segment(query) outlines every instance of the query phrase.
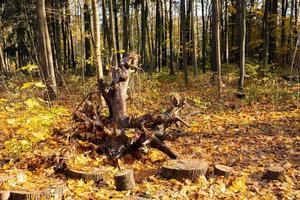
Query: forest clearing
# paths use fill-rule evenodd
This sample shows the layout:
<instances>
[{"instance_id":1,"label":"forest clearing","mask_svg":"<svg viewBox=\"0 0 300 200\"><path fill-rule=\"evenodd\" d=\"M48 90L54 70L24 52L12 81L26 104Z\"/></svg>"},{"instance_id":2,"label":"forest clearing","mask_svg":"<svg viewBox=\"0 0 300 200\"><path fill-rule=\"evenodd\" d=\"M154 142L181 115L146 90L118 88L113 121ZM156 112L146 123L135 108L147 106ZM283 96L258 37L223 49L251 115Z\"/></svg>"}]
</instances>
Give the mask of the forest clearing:
<instances>
[{"instance_id":1,"label":"forest clearing","mask_svg":"<svg viewBox=\"0 0 300 200\"><path fill-rule=\"evenodd\" d=\"M279 199L300 200L300 37L298 12L300 2L296 0L232 1L174 0L62 0L0 1L0 200L52 200L153 199Z\"/></svg>"}]
</instances>

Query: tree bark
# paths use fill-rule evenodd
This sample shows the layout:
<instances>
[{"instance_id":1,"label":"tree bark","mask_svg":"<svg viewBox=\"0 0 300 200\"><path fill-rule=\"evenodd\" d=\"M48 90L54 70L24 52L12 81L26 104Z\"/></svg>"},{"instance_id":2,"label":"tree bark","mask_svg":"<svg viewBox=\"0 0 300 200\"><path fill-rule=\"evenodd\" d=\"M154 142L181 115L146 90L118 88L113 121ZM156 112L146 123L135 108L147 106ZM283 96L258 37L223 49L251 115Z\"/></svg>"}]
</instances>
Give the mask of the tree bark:
<instances>
[{"instance_id":1,"label":"tree bark","mask_svg":"<svg viewBox=\"0 0 300 200\"><path fill-rule=\"evenodd\" d=\"M146 5L145 7L145 3L147 2L143 1L141 3L141 36L141 52L143 67L145 71L149 71L147 64L147 57L146 42L147 20L147 14L148 16Z\"/></svg>"},{"instance_id":2,"label":"tree bark","mask_svg":"<svg viewBox=\"0 0 300 200\"><path fill-rule=\"evenodd\" d=\"M184 69L184 79L185 85L188 85L188 70L187 61L186 44L186 34L187 36L186 29L186 11L185 0L181 0L180 8L181 16L181 20L180 24L182 41L182 58L183 60L182 65L184 66L180 67Z\"/></svg>"},{"instance_id":3,"label":"tree bark","mask_svg":"<svg viewBox=\"0 0 300 200\"><path fill-rule=\"evenodd\" d=\"M85 44L85 71L84 71L85 76L92 76L92 69L91 60L92 56L91 47L91 16L89 6L89 2L88 0L84 0L84 28L85 34L84 32Z\"/></svg>"},{"instance_id":4,"label":"tree bark","mask_svg":"<svg viewBox=\"0 0 300 200\"><path fill-rule=\"evenodd\" d=\"M270 5L270 22L269 20L270 26L269 43L269 62L270 64L274 64L277 60L276 59L277 38L277 33L278 10L278 0L271 0L269 1Z\"/></svg>"},{"instance_id":5,"label":"tree bark","mask_svg":"<svg viewBox=\"0 0 300 200\"><path fill-rule=\"evenodd\" d=\"M246 47L246 5L245 0L236 1L238 2L238 7L239 25L239 62L240 74L238 84L238 89L240 93L243 93L244 84L245 72L245 63L246 51L245 53Z\"/></svg>"},{"instance_id":6,"label":"tree bark","mask_svg":"<svg viewBox=\"0 0 300 200\"><path fill-rule=\"evenodd\" d=\"M172 13L173 9L173 0L169 0L169 37L170 53L170 60L169 64L170 68L170 74L175 74L174 61L173 43L173 11Z\"/></svg>"},{"instance_id":7,"label":"tree bark","mask_svg":"<svg viewBox=\"0 0 300 200\"><path fill-rule=\"evenodd\" d=\"M128 28L129 22L129 6L130 0L122 0L123 18L123 48L125 51L126 53L128 50L129 41L128 36L128 32L129 26ZM142 4L144 2L143 0Z\"/></svg>"},{"instance_id":8,"label":"tree bark","mask_svg":"<svg viewBox=\"0 0 300 200\"><path fill-rule=\"evenodd\" d=\"M217 71L217 75L218 85L217 83L218 89L218 95L219 101L221 98L222 81L221 76L221 52L220 47L221 49L220 40L220 1L218 0L213 0L213 13L214 27L213 31L214 43L214 50L213 54L215 54L215 58L216 60L215 62Z\"/></svg>"},{"instance_id":9,"label":"tree bark","mask_svg":"<svg viewBox=\"0 0 300 200\"><path fill-rule=\"evenodd\" d=\"M100 22L99 18L98 5L97 0L92 0L93 19L94 38L94 61L96 68L96 72L97 78L99 81L102 77L103 79L103 70L101 58L101 43Z\"/></svg>"},{"instance_id":10,"label":"tree bark","mask_svg":"<svg viewBox=\"0 0 300 200\"><path fill-rule=\"evenodd\" d=\"M55 76L55 75L52 52L49 34L46 16L45 0L36 0L37 18L38 27L39 49L39 59L42 70L46 83L46 84L48 91L50 100L56 97L57 95L57 88Z\"/></svg>"},{"instance_id":11,"label":"tree bark","mask_svg":"<svg viewBox=\"0 0 300 200\"><path fill-rule=\"evenodd\" d=\"M206 26L205 13L204 4L204 0L201 0L202 12L202 30L203 28L202 35L202 71L205 75L206 71L206 54L207 38L207 31Z\"/></svg>"},{"instance_id":12,"label":"tree bark","mask_svg":"<svg viewBox=\"0 0 300 200\"><path fill-rule=\"evenodd\" d=\"M116 43L115 26L114 28L115 25L113 13L113 0L109 0L109 19L111 35L112 45L113 51L111 55L111 57L113 60L112 64L115 66L119 66L118 65L117 48Z\"/></svg>"}]
</instances>

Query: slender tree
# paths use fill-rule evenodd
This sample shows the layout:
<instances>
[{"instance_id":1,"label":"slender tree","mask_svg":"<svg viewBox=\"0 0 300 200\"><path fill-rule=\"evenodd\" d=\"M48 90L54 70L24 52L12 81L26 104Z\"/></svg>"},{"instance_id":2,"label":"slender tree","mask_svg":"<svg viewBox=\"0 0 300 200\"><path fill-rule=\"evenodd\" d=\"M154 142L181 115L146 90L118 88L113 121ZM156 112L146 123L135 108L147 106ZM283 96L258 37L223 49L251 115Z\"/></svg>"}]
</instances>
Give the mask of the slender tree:
<instances>
[{"instance_id":1,"label":"slender tree","mask_svg":"<svg viewBox=\"0 0 300 200\"><path fill-rule=\"evenodd\" d=\"M204 0L201 0L202 16L202 31L203 29L202 34L202 72L205 73L206 73L206 54L207 38L207 31L206 26L205 13L205 9Z\"/></svg>"},{"instance_id":2,"label":"slender tree","mask_svg":"<svg viewBox=\"0 0 300 200\"><path fill-rule=\"evenodd\" d=\"M215 61L217 71L217 75L218 85L217 83L218 89L218 95L219 101L221 98L222 81L221 76L221 54L220 31L220 1L218 0L213 0L213 8L212 6L213 12L213 30L214 44L213 53L216 60Z\"/></svg>"},{"instance_id":3,"label":"slender tree","mask_svg":"<svg viewBox=\"0 0 300 200\"><path fill-rule=\"evenodd\" d=\"M169 0L169 37L170 53L170 60L169 64L170 68L170 74L175 74L174 60L173 43L173 11L172 13L173 7L173 0Z\"/></svg>"},{"instance_id":4,"label":"slender tree","mask_svg":"<svg viewBox=\"0 0 300 200\"><path fill-rule=\"evenodd\" d=\"M244 84L245 70L245 62L246 52L245 54L246 46L246 5L245 0L239 0L241 1L237 1L238 5L238 9L239 27L239 62L240 74L238 84L238 89L240 93L243 93Z\"/></svg>"},{"instance_id":5,"label":"slender tree","mask_svg":"<svg viewBox=\"0 0 300 200\"><path fill-rule=\"evenodd\" d=\"M112 64L116 66L118 65L117 49L116 42L115 27L114 27L115 25L113 11L113 0L109 0L109 20L111 33L111 37L113 50L112 54L113 62Z\"/></svg>"},{"instance_id":6,"label":"slender tree","mask_svg":"<svg viewBox=\"0 0 300 200\"><path fill-rule=\"evenodd\" d=\"M84 0L84 28L85 34L84 32L85 44L85 69L84 71L86 76L92 76L92 66L91 61L92 57L91 40L91 16L89 6L89 2L88 0Z\"/></svg>"},{"instance_id":7,"label":"slender tree","mask_svg":"<svg viewBox=\"0 0 300 200\"><path fill-rule=\"evenodd\" d=\"M45 0L36 0L37 18L38 38L39 46L38 44L39 52L39 59L40 65L42 69L43 75L45 79L47 88L48 89L48 93L49 101L57 96L57 87L56 83L54 67L53 60L52 51L47 22L46 13Z\"/></svg>"},{"instance_id":8,"label":"slender tree","mask_svg":"<svg viewBox=\"0 0 300 200\"><path fill-rule=\"evenodd\" d=\"M185 4L186 4L185 0L181 0L180 8L181 16L181 20L180 25L182 34L181 38L182 36L182 58L183 60L182 65L184 66L180 67L184 69L184 79L185 85L188 85L189 82L188 77L188 71L187 60L186 43L187 32L186 27L186 8Z\"/></svg>"},{"instance_id":9,"label":"slender tree","mask_svg":"<svg viewBox=\"0 0 300 200\"><path fill-rule=\"evenodd\" d=\"M102 77L103 79L103 69L101 59L101 40L100 35L101 37L100 28L100 23L99 16L98 5L97 0L92 0L93 19L94 43L94 61L96 68L96 72L97 78L99 81Z\"/></svg>"}]
</instances>

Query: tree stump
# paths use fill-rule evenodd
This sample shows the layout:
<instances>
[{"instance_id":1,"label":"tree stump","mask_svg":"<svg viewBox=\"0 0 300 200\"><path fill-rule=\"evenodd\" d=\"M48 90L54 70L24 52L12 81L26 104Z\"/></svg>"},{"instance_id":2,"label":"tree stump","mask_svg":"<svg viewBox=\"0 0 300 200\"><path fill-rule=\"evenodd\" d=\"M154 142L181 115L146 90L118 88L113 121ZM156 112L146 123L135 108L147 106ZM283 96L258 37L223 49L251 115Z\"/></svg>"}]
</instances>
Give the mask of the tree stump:
<instances>
[{"instance_id":1,"label":"tree stump","mask_svg":"<svg viewBox=\"0 0 300 200\"><path fill-rule=\"evenodd\" d=\"M285 174L285 169L282 167L278 166L275 166L267 168L264 176L262 177L265 179L273 180L277 180Z\"/></svg>"},{"instance_id":2,"label":"tree stump","mask_svg":"<svg viewBox=\"0 0 300 200\"><path fill-rule=\"evenodd\" d=\"M129 190L133 189L135 185L135 182L133 170L127 169L116 173L114 177L115 181L116 188L118 191Z\"/></svg>"},{"instance_id":3,"label":"tree stump","mask_svg":"<svg viewBox=\"0 0 300 200\"><path fill-rule=\"evenodd\" d=\"M165 163L162 168L162 177L166 178L167 179L175 179L180 180L187 179L194 180L198 178L202 175L206 175L209 165L207 161L196 159L183 159L181 160L170 160Z\"/></svg>"},{"instance_id":4,"label":"tree stump","mask_svg":"<svg viewBox=\"0 0 300 200\"><path fill-rule=\"evenodd\" d=\"M8 200L10 195L10 192L8 191L0 191L0 200Z\"/></svg>"},{"instance_id":5,"label":"tree stump","mask_svg":"<svg viewBox=\"0 0 300 200\"><path fill-rule=\"evenodd\" d=\"M67 178L76 179L82 179L84 181L88 181L92 180L96 183L102 181L103 181L103 172L98 171L96 172L87 172L75 170L67 168L64 172L64 173Z\"/></svg>"},{"instance_id":6,"label":"tree stump","mask_svg":"<svg viewBox=\"0 0 300 200\"><path fill-rule=\"evenodd\" d=\"M221 176L228 177L232 174L233 170L233 168L228 166L222 165L217 164L216 166L215 164L214 170L214 174L218 176Z\"/></svg>"},{"instance_id":7,"label":"tree stump","mask_svg":"<svg viewBox=\"0 0 300 200\"><path fill-rule=\"evenodd\" d=\"M50 185L49 187L51 198L52 199L56 200L60 200L63 199L65 188L66 190L66 184L63 182L59 182L54 185Z\"/></svg>"},{"instance_id":8,"label":"tree stump","mask_svg":"<svg viewBox=\"0 0 300 200\"><path fill-rule=\"evenodd\" d=\"M31 192L21 191L10 191L10 195L9 200L39 200L43 198L48 199L49 199L51 195L50 196L50 191L49 189L45 189L45 190Z\"/></svg>"}]
</instances>

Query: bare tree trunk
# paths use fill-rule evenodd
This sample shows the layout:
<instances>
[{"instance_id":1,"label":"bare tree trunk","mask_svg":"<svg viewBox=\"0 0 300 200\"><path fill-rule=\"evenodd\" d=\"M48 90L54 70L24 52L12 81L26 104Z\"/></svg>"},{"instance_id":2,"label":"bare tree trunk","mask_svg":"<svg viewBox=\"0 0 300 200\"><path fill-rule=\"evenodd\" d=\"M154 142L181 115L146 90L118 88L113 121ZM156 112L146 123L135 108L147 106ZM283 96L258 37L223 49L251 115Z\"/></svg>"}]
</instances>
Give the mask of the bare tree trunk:
<instances>
[{"instance_id":1,"label":"bare tree trunk","mask_svg":"<svg viewBox=\"0 0 300 200\"><path fill-rule=\"evenodd\" d=\"M186 24L186 11L185 0L181 0L180 11L181 9L181 21L180 25L182 34L182 40L183 46L182 51L183 61L182 65L183 64L182 68L184 69L184 79L185 85L188 85L188 70L187 61L186 44L187 35Z\"/></svg>"},{"instance_id":2,"label":"bare tree trunk","mask_svg":"<svg viewBox=\"0 0 300 200\"><path fill-rule=\"evenodd\" d=\"M114 59L113 61L113 65L118 66L118 61L117 52L116 52L117 50L115 32L115 27L114 27L115 25L113 13L113 3L112 1L114 0L109 0L109 19L111 34L112 44L113 50L112 55L112 59Z\"/></svg>"},{"instance_id":3,"label":"bare tree trunk","mask_svg":"<svg viewBox=\"0 0 300 200\"><path fill-rule=\"evenodd\" d=\"M195 0L190 0L191 14L191 35L192 39L193 55L193 63L194 73L195 77L198 77L198 73L197 60L197 54L196 50L197 46L197 41L195 27L194 10L194 8Z\"/></svg>"},{"instance_id":4,"label":"bare tree trunk","mask_svg":"<svg viewBox=\"0 0 300 200\"><path fill-rule=\"evenodd\" d=\"M108 46L109 53L111 54L111 47L112 49L111 42L111 38L110 29L109 29L107 17L106 12L106 1L104 0L102 0L102 8L103 24L103 33L104 43L104 47Z\"/></svg>"},{"instance_id":5,"label":"bare tree trunk","mask_svg":"<svg viewBox=\"0 0 300 200\"><path fill-rule=\"evenodd\" d=\"M1 44L0 47L0 73L2 70L5 74L7 68L6 65L3 53Z\"/></svg>"},{"instance_id":6,"label":"bare tree trunk","mask_svg":"<svg viewBox=\"0 0 300 200\"><path fill-rule=\"evenodd\" d=\"M145 71L147 71L149 70L147 64L147 57L146 42L147 20L147 9L145 5L145 3L147 2L143 1L141 3L141 27L142 25L141 32L141 52L143 67Z\"/></svg>"},{"instance_id":7,"label":"bare tree trunk","mask_svg":"<svg viewBox=\"0 0 300 200\"><path fill-rule=\"evenodd\" d=\"M207 38L207 31L206 26L205 13L204 4L204 0L201 0L202 10L202 30L203 28L202 37L202 72L205 73L206 73L206 54Z\"/></svg>"},{"instance_id":8,"label":"bare tree trunk","mask_svg":"<svg viewBox=\"0 0 300 200\"><path fill-rule=\"evenodd\" d=\"M98 5L97 0L92 0L93 19L94 38L94 61L96 68L96 72L97 78L99 81L102 77L103 79L103 69L101 59L101 42L100 23L99 16Z\"/></svg>"},{"instance_id":9,"label":"bare tree trunk","mask_svg":"<svg viewBox=\"0 0 300 200\"><path fill-rule=\"evenodd\" d=\"M85 49L85 76L92 76L92 69L91 60L92 56L91 43L91 16L89 7L88 3L90 2L88 0L84 0L84 25Z\"/></svg>"},{"instance_id":10,"label":"bare tree trunk","mask_svg":"<svg viewBox=\"0 0 300 200\"><path fill-rule=\"evenodd\" d=\"M114 21L115 25L114 26L115 30L115 34L114 38L115 36L116 47L116 51L118 62L119 64L120 62L120 55L119 51L120 49L119 36L119 32L118 17L118 4L117 0L113 0L113 9Z\"/></svg>"},{"instance_id":11,"label":"bare tree trunk","mask_svg":"<svg viewBox=\"0 0 300 200\"><path fill-rule=\"evenodd\" d=\"M123 48L127 53L128 49L128 43L129 45L128 40L129 42L128 35L128 30L129 26L128 28L129 22L129 5L130 1L128 0L122 0L123 18Z\"/></svg>"},{"instance_id":12,"label":"bare tree trunk","mask_svg":"<svg viewBox=\"0 0 300 200\"><path fill-rule=\"evenodd\" d=\"M101 94L104 98L107 105L109 109L110 117L117 127L121 129L125 128L128 123L127 110L126 106L127 94L128 87L131 74L137 69L138 60L138 56L132 53L129 57L124 59L122 63L118 66L112 66L111 70L112 74L112 82L110 85L106 83L101 79L99 82L99 89Z\"/></svg>"},{"instance_id":13,"label":"bare tree trunk","mask_svg":"<svg viewBox=\"0 0 300 200\"><path fill-rule=\"evenodd\" d=\"M245 61L246 37L246 5L245 0L242 0L238 1L238 7L239 25L239 59L240 75L238 83L238 88L239 92L243 93L244 84L245 70Z\"/></svg>"},{"instance_id":14,"label":"bare tree trunk","mask_svg":"<svg viewBox=\"0 0 300 200\"><path fill-rule=\"evenodd\" d=\"M169 16L170 20L169 25L169 35L170 51L170 64L169 62L170 68L170 74L175 74L174 61L173 43L173 11L172 13L173 5L172 7L173 3L173 0L169 0Z\"/></svg>"},{"instance_id":15,"label":"bare tree trunk","mask_svg":"<svg viewBox=\"0 0 300 200\"><path fill-rule=\"evenodd\" d=\"M214 24L213 34L214 40L214 50L213 54L215 55L215 62L217 71L217 75L218 85L217 83L218 89L218 95L219 101L221 98L222 81L221 76L221 56L220 33L220 1L218 0L213 0L213 12L214 18L213 16Z\"/></svg>"},{"instance_id":16,"label":"bare tree trunk","mask_svg":"<svg viewBox=\"0 0 300 200\"><path fill-rule=\"evenodd\" d=\"M229 41L228 30L228 0L225 0L225 17L224 21L225 19L224 27L225 25L224 29L225 39L224 43L226 44L224 44L225 48L225 61L228 65L229 61L229 44L228 39Z\"/></svg>"},{"instance_id":17,"label":"bare tree trunk","mask_svg":"<svg viewBox=\"0 0 300 200\"><path fill-rule=\"evenodd\" d=\"M39 48L39 53L40 63L43 70L43 74L46 80L46 84L48 89L48 92L50 92L50 99L56 98L57 94L57 88L55 76L55 75L52 52L49 34L47 23L46 12L45 4L45 0L36 0L37 18L38 26Z\"/></svg>"}]
</instances>

